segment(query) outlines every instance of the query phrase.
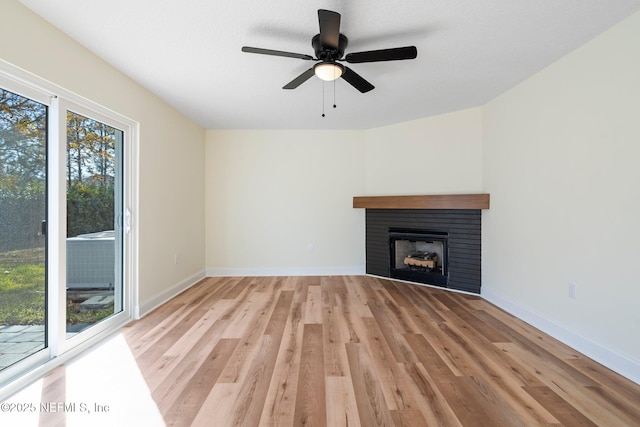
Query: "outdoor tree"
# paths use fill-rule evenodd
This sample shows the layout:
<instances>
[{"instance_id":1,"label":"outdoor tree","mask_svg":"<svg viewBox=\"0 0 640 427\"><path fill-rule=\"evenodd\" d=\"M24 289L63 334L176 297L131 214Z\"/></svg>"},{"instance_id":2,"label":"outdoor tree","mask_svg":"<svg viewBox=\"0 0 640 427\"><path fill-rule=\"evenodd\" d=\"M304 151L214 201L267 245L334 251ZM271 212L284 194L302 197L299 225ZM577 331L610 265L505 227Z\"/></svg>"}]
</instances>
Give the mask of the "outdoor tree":
<instances>
[{"instance_id":1,"label":"outdoor tree","mask_svg":"<svg viewBox=\"0 0 640 427\"><path fill-rule=\"evenodd\" d=\"M43 239L39 234L41 222L45 215L46 164L46 138L47 106L0 88L0 251L37 247L43 245Z\"/></svg>"},{"instance_id":2,"label":"outdoor tree","mask_svg":"<svg viewBox=\"0 0 640 427\"><path fill-rule=\"evenodd\" d=\"M113 189L115 172L115 147L117 130L93 119L68 111L67 116L67 235L69 236L113 229L114 195Z\"/></svg>"},{"instance_id":3,"label":"outdoor tree","mask_svg":"<svg viewBox=\"0 0 640 427\"><path fill-rule=\"evenodd\" d=\"M0 89L0 189L15 191L22 189L27 189L37 184L44 185L45 175L45 150L47 110L44 105L8 91Z\"/></svg>"}]
</instances>

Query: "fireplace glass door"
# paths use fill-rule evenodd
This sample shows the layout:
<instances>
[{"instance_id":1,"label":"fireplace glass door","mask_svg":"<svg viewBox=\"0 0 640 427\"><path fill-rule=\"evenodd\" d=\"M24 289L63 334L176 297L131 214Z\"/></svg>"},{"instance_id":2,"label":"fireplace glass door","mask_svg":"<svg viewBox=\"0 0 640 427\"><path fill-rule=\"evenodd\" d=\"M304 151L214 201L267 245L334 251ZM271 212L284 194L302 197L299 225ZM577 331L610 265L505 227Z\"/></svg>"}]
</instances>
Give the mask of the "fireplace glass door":
<instances>
[{"instance_id":1,"label":"fireplace glass door","mask_svg":"<svg viewBox=\"0 0 640 427\"><path fill-rule=\"evenodd\" d=\"M389 276L395 278L442 286L446 286L447 278L448 232L440 230L396 229L389 229Z\"/></svg>"}]
</instances>

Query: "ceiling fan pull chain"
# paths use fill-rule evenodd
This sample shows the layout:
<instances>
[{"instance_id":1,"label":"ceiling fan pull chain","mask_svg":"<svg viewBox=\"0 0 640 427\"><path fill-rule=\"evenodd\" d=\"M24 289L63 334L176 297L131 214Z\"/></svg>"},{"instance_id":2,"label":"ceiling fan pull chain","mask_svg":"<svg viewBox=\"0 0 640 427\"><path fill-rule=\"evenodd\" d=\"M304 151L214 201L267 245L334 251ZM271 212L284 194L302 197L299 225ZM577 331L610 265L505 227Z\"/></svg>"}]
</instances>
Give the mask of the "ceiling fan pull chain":
<instances>
[{"instance_id":1,"label":"ceiling fan pull chain","mask_svg":"<svg viewBox=\"0 0 640 427\"><path fill-rule=\"evenodd\" d=\"M333 107L335 110L336 106L336 79L334 79L333 82L333 99L334 97Z\"/></svg>"},{"instance_id":2,"label":"ceiling fan pull chain","mask_svg":"<svg viewBox=\"0 0 640 427\"><path fill-rule=\"evenodd\" d=\"M323 80L322 85L322 116L324 119L325 115L324 111L325 103L325 83Z\"/></svg>"}]
</instances>

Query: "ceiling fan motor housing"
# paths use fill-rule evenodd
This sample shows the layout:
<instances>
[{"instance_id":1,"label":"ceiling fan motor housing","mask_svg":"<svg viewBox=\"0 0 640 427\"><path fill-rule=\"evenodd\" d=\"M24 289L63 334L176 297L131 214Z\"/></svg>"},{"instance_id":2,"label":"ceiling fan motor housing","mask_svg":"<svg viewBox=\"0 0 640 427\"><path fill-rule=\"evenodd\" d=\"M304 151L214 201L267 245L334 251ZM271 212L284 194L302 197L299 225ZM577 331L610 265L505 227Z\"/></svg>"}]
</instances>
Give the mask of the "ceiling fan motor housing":
<instances>
[{"instance_id":1,"label":"ceiling fan motor housing","mask_svg":"<svg viewBox=\"0 0 640 427\"><path fill-rule=\"evenodd\" d=\"M334 49L331 47L323 45L320 40L320 34L316 34L312 39L312 46L315 52L316 58L324 62L334 62L342 58L348 44L348 38L342 34L339 34L339 41L338 48Z\"/></svg>"}]
</instances>

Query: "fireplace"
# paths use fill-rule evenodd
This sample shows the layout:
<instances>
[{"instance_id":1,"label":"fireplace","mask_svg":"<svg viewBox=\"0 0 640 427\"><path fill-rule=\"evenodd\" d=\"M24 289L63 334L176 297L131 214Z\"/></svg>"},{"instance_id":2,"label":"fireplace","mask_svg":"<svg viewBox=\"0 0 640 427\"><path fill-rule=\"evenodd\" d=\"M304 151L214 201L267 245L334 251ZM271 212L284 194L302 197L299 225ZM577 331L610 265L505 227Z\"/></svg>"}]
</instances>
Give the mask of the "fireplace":
<instances>
[{"instance_id":1,"label":"fireplace","mask_svg":"<svg viewBox=\"0 0 640 427\"><path fill-rule=\"evenodd\" d=\"M373 196L353 197L353 208L365 208L366 264L366 273L475 293L480 293L481 285L481 218L483 209L489 209L489 194L479 194L384 196Z\"/></svg>"},{"instance_id":2,"label":"fireplace","mask_svg":"<svg viewBox=\"0 0 640 427\"><path fill-rule=\"evenodd\" d=\"M389 277L421 283L443 286L447 287L448 267L448 230L417 229L409 228L404 229L390 228L388 232L389 250Z\"/></svg>"},{"instance_id":3,"label":"fireplace","mask_svg":"<svg viewBox=\"0 0 640 427\"><path fill-rule=\"evenodd\" d=\"M481 210L366 209L366 272L370 274L471 292L480 294L481 270ZM433 246L442 245L442 250L416 247L415 253L421 250L438 253L438 265L436 271L419 271L419 269L405 269L401 264L399 269L395 259L397 249L391 248L391 241L398 231L403 240L421 242L433 242ZM396 251L392 257L392 250ZM397 267L392 270L391 265Z\"/></svg>"}]
</instances>

